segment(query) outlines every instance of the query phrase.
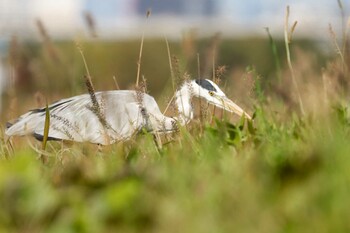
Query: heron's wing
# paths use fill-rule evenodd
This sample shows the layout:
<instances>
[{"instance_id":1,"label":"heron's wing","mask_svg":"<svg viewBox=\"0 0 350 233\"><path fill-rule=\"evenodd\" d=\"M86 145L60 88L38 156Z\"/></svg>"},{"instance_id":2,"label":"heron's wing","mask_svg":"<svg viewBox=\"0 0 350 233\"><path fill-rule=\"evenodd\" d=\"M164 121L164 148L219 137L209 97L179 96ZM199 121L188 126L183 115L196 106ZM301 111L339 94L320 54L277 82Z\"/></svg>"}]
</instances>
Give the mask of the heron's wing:
<instances>
[{"instance_id":1,"label":"heron's wing","mask_svg":"<svg viewBox=\"0 0 350 233\"><path fill-rule=\"evenodd\" d=\"M49 106L50 118L49 139L69 140L82 142L83 141L88 141L93 143L108 144L118 141L128 139L136 133L143 127L150 131L168 131L173 129L174 119L166 117L161 113L158 106L153 97L133 91L118 91L95 92L95 94L98 104L98 111L92 103L91 97L87 94L61 100L52 104ZM7 136L33 134L38 139L42 139L44 130L45 120L45 108L33 110L19 117L16 122L9 127L6 131Z\"/></svg>"},{"instance_id":2,"label":"heron's wing","mask_svg":"<svg viewBox=\"0 0 350 233\"><path fill-rule=\"evenodd\" d=\"M59 101L56 105L49 106L50 118L49 139L57 139L77 141L85 141L87 132L98 131L98 125L96 121L96 118L91 110L89 110L89 106L91 106L91 100L89 95L82 95ZM37 139L41 139L43 136L45 121L45 108L36 110L37 117L35 126L33 130L33 134Z\"/></svg>"},{"instance_id":3,"label":"heron's wing","mask_svg":"<svg viewBox=\"0 0 350 233\"><path fill-rule=\"evenodd\" d=\"M93 107L90 96L87 94L61 100L49 106L50 118L49 139L58 139L78 141L88 141L93 143L108 144L115 142L113 141L129 138L143 126L144 120L141 114L139 105L136 100L136 95L134 91L110 91L106 92L99 92L95 93L99 104L100 114L97 114ZM43 136L45 121L45 108L33 110L19 117L6 131L6 135L20 135L33 134L40 140ZM153 98L149 96L145 98Z\"/></svg>"},{"instance_id":4,"label":"heron's wing","mask_svg":"<svg viewBox=\"0 0 350 233\"><path fill-rule=\"evenodd\" d=\"M73 138L79 141L79 134L74 133L74 129L76 121L74 117L76 113L82 110L86 104L88 104L90 100L88 95L83 95L65 99L63 99L52 104L48 106L50 114L50 122L49 135L48 135L50 139L65 139L67 140ZM34 134L38 139L42 138L45 121L45 114L46 108L41 108L39 109L35 109L28 112L19 117L6 131L5 133L10 136L15 135L21 135Z\"/></svg>"}]
</instances>

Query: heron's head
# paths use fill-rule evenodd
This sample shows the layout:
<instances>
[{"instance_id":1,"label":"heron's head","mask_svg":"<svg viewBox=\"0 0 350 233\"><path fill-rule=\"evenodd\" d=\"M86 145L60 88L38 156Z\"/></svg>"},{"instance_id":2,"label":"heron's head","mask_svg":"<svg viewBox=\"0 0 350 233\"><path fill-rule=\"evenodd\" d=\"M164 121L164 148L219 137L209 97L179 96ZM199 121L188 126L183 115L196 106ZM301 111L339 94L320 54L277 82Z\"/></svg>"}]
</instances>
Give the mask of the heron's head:
<instances>
[{"instance_id":1,"label":"heron's head","mask_svg":"<svg viewBox=\"0 0 350 233\"><path fill-rule=\"evenodd\" d=\"M245 117L251 120L251 117L241 108L233 102L233 101L226 97L225 93L212 81L207 79L197 79L192 82L193 91L193 95L199 97L203 98L210 103L218 107L228 111L236 114L240 116L245 115Z\"/></svg>"}]
</instances>

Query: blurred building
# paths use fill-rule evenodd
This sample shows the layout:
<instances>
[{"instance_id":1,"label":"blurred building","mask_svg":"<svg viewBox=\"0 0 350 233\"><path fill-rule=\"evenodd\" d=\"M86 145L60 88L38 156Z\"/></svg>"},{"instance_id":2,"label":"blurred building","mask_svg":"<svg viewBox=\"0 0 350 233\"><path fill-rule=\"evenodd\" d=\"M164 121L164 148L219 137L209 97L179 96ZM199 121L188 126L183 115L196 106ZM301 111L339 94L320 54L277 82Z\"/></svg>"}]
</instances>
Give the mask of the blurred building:
<instances>
[{"instance_id":1,"label":"blurred building","mask_svg":"<svg viewBox=\"0 0 350 233\"><path fill-rule=\"evenodd\" d=\"M170 0L155 0L151 1L139 0L137 2L137 11L139 15L144 15L147 11L151 9L153 15L176 15L180 17L184 16L189 17L199 17L197 16L205 17L209 17L213 16L216 12L216 7L219 3L219 1L211 0L190 0L192 1L184 0L176 0L178 1Z\"/></svg>"}]
</instances>

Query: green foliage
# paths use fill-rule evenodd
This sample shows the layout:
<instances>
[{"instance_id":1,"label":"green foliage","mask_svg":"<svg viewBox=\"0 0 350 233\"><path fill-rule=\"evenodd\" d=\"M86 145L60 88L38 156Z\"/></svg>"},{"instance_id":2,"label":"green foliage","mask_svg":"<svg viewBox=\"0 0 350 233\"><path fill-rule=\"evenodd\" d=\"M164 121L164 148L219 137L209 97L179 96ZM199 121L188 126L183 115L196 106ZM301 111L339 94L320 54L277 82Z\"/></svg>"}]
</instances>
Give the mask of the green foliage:
<instances>
[{"instance_id":1,"label":"green foliage","mask_svg":"<svg viewBox=\"0 0 350 233\"><path fill-rule=\"evenodd\" d=\"M17 151L8 159L3 158L0 167L0 200L2 208L0 212L1 231L12 232L22 231L33 232L109 232L117 230L124 232L257 232L308 232L314 230L322 232L345 232L350 230L350 226L346 218L350 213L348 208L350 187L349 157L350 151L348 125L343 123L348 117L341 108L334 110L334 116L327 127L313 119L306 119L295 116L281 123L266 116L266 108L260 108L255 110L254 121L248 121L243 118L236 124L216 119L199 131L195 128L190 131L183 129L174 141L158 148L149 134L141 135L133 142L114 145L99 152L94 146L82 144L70 147L66 155L62 155L58 142L50 142L47 150L51 155L46 165L37 159L36 153L29 149Z\"/></svg>"},{"instance_id":2,"label":"green foliage","mask_svg":"<svg viewBox=\"0 0 350 233\"><path fill-rule=\"evenodd\" d=\"M269 30L269 28L266 28L266 31L268 35L269 41L269 42L273 56L274 62L275 63L276 75L277 77L279 82L281 82L281 68L277 46Z\"/></svg>"}]
</instances>

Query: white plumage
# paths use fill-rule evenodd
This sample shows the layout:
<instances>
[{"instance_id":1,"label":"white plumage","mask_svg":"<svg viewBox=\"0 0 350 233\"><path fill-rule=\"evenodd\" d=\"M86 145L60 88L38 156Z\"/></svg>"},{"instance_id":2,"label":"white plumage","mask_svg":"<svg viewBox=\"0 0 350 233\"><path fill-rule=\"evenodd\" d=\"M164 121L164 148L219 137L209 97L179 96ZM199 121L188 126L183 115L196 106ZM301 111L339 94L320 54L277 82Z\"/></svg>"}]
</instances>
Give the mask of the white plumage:
<instances>
[{"instance_id":1,"label":"white plumage","mask_svg":"<svg viewBox=\"0 0 350 233\"><path fill-rule=\"evenodd\" d=\"M193 118L193 110L191 104L191 97L194 96L202 97L211 103L219 107L241 115L245 114L250 120L250 116L226 97L216 84L209 80L202 79L187 82L175 93L175 102L178 108L179 116L174 118L165 116L161 113L156 102L153 97L147 94L129 90L122 90L99 92L94 93L99 107L97 111L89 94L80 95L58 101L49 106L50 120L50 124L48 138L54 140L68 140L80 142L88 142L106 145L129 139L143 128L149 131L163 133L171 132L177 130L177 123L184 124ZM30 111L19 117L13 124L9 124L9 128L5 132L8 136L33 134L39 140L43 138L44 127L45 123L45 108Z\"/></svg>"}]
</instances>

